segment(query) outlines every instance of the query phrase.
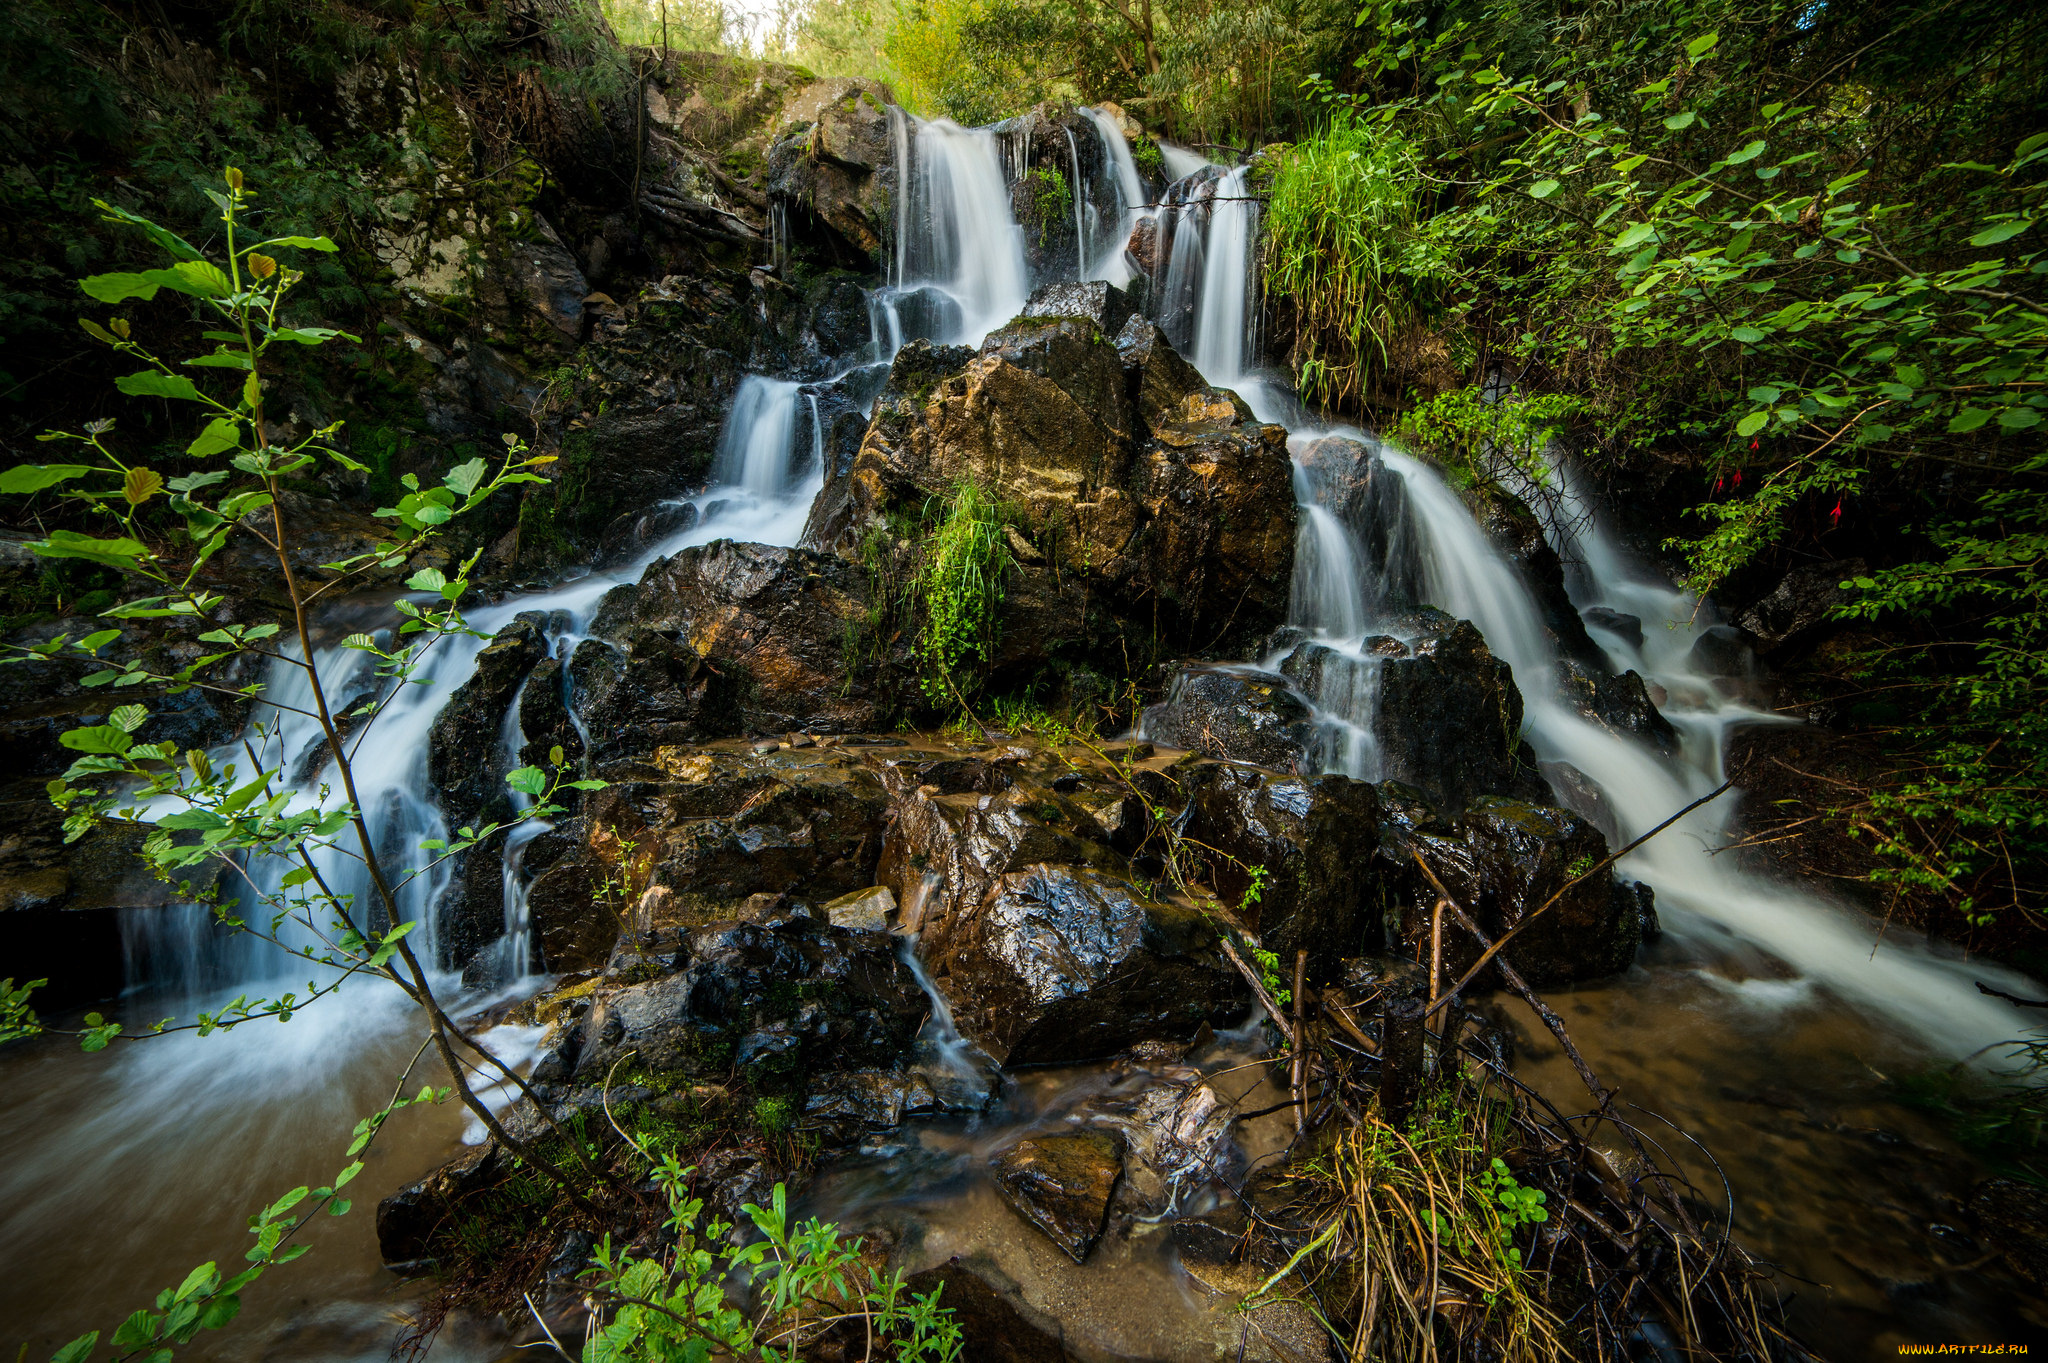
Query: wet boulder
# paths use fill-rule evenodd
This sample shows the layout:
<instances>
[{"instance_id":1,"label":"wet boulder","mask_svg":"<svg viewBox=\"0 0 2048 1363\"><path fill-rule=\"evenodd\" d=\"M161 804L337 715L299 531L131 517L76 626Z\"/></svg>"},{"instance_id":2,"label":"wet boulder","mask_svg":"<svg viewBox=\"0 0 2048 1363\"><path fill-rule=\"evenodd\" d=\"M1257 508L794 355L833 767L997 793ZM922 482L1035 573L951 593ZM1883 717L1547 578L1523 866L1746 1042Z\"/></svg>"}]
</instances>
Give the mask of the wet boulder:
<instances>
[{"instance_id":1,"label":"wet boulder","mask_svg":"<svg viewBox=\"0 0 2048 1363\"><path fill-rule=\"evenodd\" d=\"M1619 845L1619 822L1602 789L1581 770L1569 763L1561 761L1543 761L1538 763L1538 770L1560 805L1593 823L1611 844Z\"/></svg>"},{"instance_id":2,"label":"wet boulder","mask_svg":"<svg viewBox=\"0 0 2048 1363\"><path fill-rule=\"evenodd\" d=\"M721 922L684 934L672 958L650 958L648 966L666 972L644 982L599 989L587 1014L556 1044L557 1068L577 1083L597 1083L628 1052L647 1070L723 1080L735 1066L758 1087L800 1090L812 1074L895 1069L928 1010L925 997L892 941L874 934L854 933L797 914L764 923Z\"/></svg>"},{"instance_id":3,"label":"wet boulder","mask_svg":"<svg viewBox=\"0 0 2048 1363\"><path fill-rule=\"evenodd\" d=\"M1165 700L1144 710L1141 728L1146 737L1154 742L1219 758L1289 772L1301 771L1316 740L1314 714L1283 677L1246 667L1184 666L1174 677Z\"/></svg>"},{"instance_id":4,"label":"wet boulder","mask_svg":"<svg viewBox=\"0 0 2048 1363\"><path fill-rule=\"evenodd\" d=\"M1699 632L1687 656L1688 666L1703 676L1728 679L1744 679L1756 676L1759 670L1754 637L1745 628L1723 624L1711 626Z\"/></svg>"},{"instance_id":5,"label":"wet boulder","mask_svg":"<svg viewBox=\"0 0 2048 1363\"><path fill-rule=\"evenodd\" d=\"M1604 656L1588 634L1584 622L1567 594L1562 561L1546 536L1544 522L1528 504L1495 484L1471 496L1479 523L1494 544L1508 560L1535 598L1545 627L1563 655L1597 667L1604 667ZM1561 516L1565 513L1553 507L1550 514Z\"/></svg>"},{"instance_id":6,"label":"wet boulder","mask_svg":"<svg viewBox=\"0 0 2048 1363\"><path fill-rule=\"evenodd\" d=\"M1579 714L1610 733L1639 740L1664 753L1677 752L1680 736L1652 702L1642 677L1632 669L1616 676L1572 658L1561 658L1555 670L1558 697Z\"/></svg>"},{"instance_id":7,"label":"wet boulder","mask_svg":"<svg viewBox=\"0 0 2048 1363\"><path fill-rule=\"evenodd\" d=\"M1187 802L1182 829L1196 844L1210 887L1256 931L1261 946L1277 954L1290 972L1298 951L1308 950L1311 979L1328 978L1342 957L1378 947L1381 934L1379 908L1382 886L1375 850L1380 811L1376 788L1343 776L1289 777L1221 762L1176 768L1173 774ZM1252 897L1255 867L1259 873L1257 897Z\"/></svg>"},{"instance_id":8,"label":"wet boulder","mask_svg":"<svg viewBox=\"0 0 2048 1363\"><path fill-rule=\"evenodd\" d=\"M1115 1200L1116 1214L1155 1217L1182 1204L1187 1193L1213 1183L1227 1184L1243 1174L1243 1161L1231 1137L1239 1114L1238 1106L1204 1081L1198 1071L1172 1065L1133 1094L1121 1088L1085 1105L1080 1112L1091 1125L1115 1131L1123 1138L1123 1178Z\"/></svg>"},{"instance_id":9,"label":"wet boulder","mask_svg":"<svg viewBox=\"0 0 2048 1363\"><path fill-rule=\"evenodd\" d=\"M386 1266L401 1273L417 1274L431 1270L445 1240L445 1233L452 1209L501 1179L505 1168L495 1141L463 1154L416 1183L407 1186L378 1203L376 1228L380 1257Z\"/></svg>"},{"instance_id":10,"label":"wet boulder","mask_svg":"<svg viewBox=\"0 0 2048 1363\"><path fill-rule=\"evenodd\" d=\"M1502 954L1531 986L1539 989L1612 974L1632 964L1644 930L1643 904L1636 887L1605 871L1587 875L1609 854L1606 841L1590 821L1561 808L1513 799L1484 797L1474 800L1448 831L1412 830L1399 840L1423 859L1437 879L1493 940L1533 919ZM1426 953L1436 890L1419 876L1412 882L1413 898L1401 921L1400 936ZM1476 959L1480 948L1463 933L1446 929L1449 967L1460 973Z\"/></svg>"},{"instance_id":11,"label":"wet boulder","mask_svg":"<svg viewBox=\"0 0 2048 1363\"><path fill-rule=\"evenodd\" d=\"M1646 640L1643 623L1640 617L1603 606L1592 606L1581 612L1582 618L1589 628L1600 630L1635 648L1641 648Z\"/></svg>"},{"instance_id":12,"label":"wet boulder","mask_svg":"<svg viewBox=\"0 0 2048 1363\"><path fill-rule=\"evenodd\" d=\"M1019 1215L1044 1233L1077 1263L1084 1262L1105 1228L1109 1207L1122 1172L1124 1141L1112 1131L1086 1129L1024 1139L997 1156L992 1164L997 1189Z\"/></svg>"},{"instance_id":13,"label":"wet boulder","mask_svg":"<svg viewBox=\"0 0 2048 1363\"><path fill-rule=\"evenodd\" d=\"M1868 572L1867 566L1861 558L1842 561L1800 565L1787 572L1770 594L1760 600L1740 617L1739 625L1753 637L1760 652L1770 654L1797 649L1818 639L1834 620L1833 612L1852 597L1841 584Z\"/></svg>"},{"instance_id":14,"label":"wet boulder","mask_svg":"<svg viewBox=\"0 0 2048 1363\"><path fill-rule=\"evenodd\" d=\"M1367 605L1386 611L1412 611L1420 605L1422 573L1419 538L1411 526L1406 487L1399 475L1389 470L1372 445L1340 436L1326 435L1298 441L1293 455L1315 502L1333 515L1353 538L1357 552L1370 569Z\"/></svg>"},{"instance_id":15,"label":"wet boulder","mask_svg":"<svg viewBox=\"0 0 2048 1363\"><path fill-rule=\"evenodd\" d=\"M801 87L784 105L779 123L784 130L767 151L769 195L785 204L790 217L803 216L802 228L821 239L829 255L840 264L857 268L869 264L882 248L889 228L889 203L894 153L887 108L894 100L886 85L845 77L816 80Z\"/></svg>"},{"instance_id":16,"label":"wet boulder","mask_svg":"<svg viewBox=\"0 0 2048 1363\"><path fill-rule=\"evenodd\" d=\"M476 821L496 805L511 807L502 781L508 769L500 752L499 737L506 713L532 669L544 657L545 643L534 620L521 618L505 625L477 655L473 673L453 693L434 721L429 736L428 764L430 780L451 825Z\"/></svg>"},{"instance_id":17,"label":"wet boulder","mask_svg":"<svg viewBox=\"0 0 2048 1363\"><path fill-rule=\"evenodd\" d=\"M1454 812L1482 795L1540 794L1540 780L1520 738L1523 704L1509 665L1492 654L1471 622L1455 621L1438 611L1423 611L1413 621L1413 632L1406 640L1368 641L1368 650L1380 653L1379 700L1373 726L1383 777L1416 787L1447 812Z\"/></svg>"},{"instance_id":18,"label":"wet boulder","mask_svg":"<svg viewBox=\"0 0 2048 1363\"><path fill-rule=\"evenodd\" d=\"M1084 318L1094 323L1104 335L1115 337L1135 313L1133 303L1127 292L1103 281L1049 283L1036 289L1027 301L1022 316L1026 318L1055 317Z\"/></svg>"},{"instance_id":19,"label":"wet boulder","mask_svg":"<svg viewBox=\"0 0 2048 1363\"><path fill-rule=\"evenodd\" d=\"M623 667L593 673L584 718L599 760L673 744L751 733L837 733L873 727L891 701L901 668L891 655L859 668L849 665L848 640L868 627L869 583L857 567L839 558L754 544L719 541L654 562L636 588L615 590L599 612L592 631L623 651Z\"/></svg>"},{"instance_id":20,"label":"wet boulder","mask_svg":"<svg viewBox=\"0 0 2048 1363\"><path fill-rule=\"evenodd\" d=\"M1224 1023L1243 1006L1244 984L1221 954L1216 931L1196 910L1151 898L1130 881L1085 867L1041 864L1006 874L951 932L945 949L926 958L963 1031L1004 1065L1068 1062L1111 1055L1143 1039L1183 1040L1205 1023Z\"/></svg>"}]
</instances>

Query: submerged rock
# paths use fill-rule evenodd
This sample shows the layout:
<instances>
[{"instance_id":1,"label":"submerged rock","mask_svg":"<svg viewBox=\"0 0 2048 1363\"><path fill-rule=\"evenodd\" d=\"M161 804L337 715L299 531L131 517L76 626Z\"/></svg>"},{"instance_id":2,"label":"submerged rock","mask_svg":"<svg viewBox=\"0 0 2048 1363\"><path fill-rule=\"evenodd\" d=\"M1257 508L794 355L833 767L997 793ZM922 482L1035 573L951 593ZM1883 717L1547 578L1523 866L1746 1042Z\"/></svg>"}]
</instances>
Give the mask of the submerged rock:
<instances>
[{"instance_id":1,"label":"submerged rock","mask_svg":"<svg viewBox=\"0 0 2048 1363\"><path fill-rule=\"evenodd\" d=\"M1663 752L1674 753L1679 745L1678 733L1653 704L1641 675L1631 670L1615 676L1571 658L1560 658L1555 669L1558 697L1582 716L1611 733L1640 740Z\"/></svg>"},{"instance_id":2,"label":"submerged rock","mask_svg":"<svg viewBox=\"0 0 2048 1363\"><path fill-rule=\"evenodd\" d=\"M1096 1129L1027 1138L997 1156L992 1163L996 1186L1014 1210L1039 1229L1077 1263L1084 1262L1105 1228L1109 1206L1122 1172L1123 1140L1112 1132Z\"/></svg>"}]
</instances>

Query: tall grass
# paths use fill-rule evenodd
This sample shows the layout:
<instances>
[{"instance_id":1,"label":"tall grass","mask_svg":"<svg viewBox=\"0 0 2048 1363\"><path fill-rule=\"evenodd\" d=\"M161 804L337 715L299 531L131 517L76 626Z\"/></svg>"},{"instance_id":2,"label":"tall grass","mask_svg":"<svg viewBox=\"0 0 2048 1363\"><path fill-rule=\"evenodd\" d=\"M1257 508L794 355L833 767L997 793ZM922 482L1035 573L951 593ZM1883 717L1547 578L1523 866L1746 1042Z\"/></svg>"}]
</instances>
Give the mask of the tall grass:
<instances>
[{"instance_id":1,"label":"tall grass","mask_svg":"<svg viewBox=\"0 0 2048 1363\"><path fill-rule=\"evenodd\" d=\"M1292 299L1294 334L1292 356L1301 392L1311 401L1334 406L1361 398L1387 366L1397 340L1436 313L1449 273L1445 254L1423 228L1418 212L1421 154L1392 128L1340 111L1322 131L1286 150L1275 173L1266 218L1265 280L1268 297Z\"/></svg>"}]
</instances>

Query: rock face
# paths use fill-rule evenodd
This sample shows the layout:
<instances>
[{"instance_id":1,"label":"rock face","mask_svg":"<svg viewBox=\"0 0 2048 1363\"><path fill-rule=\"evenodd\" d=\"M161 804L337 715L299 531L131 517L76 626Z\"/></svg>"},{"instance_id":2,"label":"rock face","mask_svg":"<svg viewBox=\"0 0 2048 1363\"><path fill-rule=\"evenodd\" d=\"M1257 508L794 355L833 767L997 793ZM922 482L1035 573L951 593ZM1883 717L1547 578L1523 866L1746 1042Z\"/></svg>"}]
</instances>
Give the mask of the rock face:
<instances>
[{"instance_id":1,"label":"rock face","mask_svg":"<svg viewBox=\"0 0 2048 1363\"><path fill-rule=\"evenodd\" d=\"M1296 516L1283 431L1258 425L1235 396L1210 388L1137 318L1113 341L1103 325L1129 312L1128 301L1104 284L1041 291L1024 317L990 334L977 353L913 343L899 354L860 451L844 476L829 480L806 530L805 543L852 555L867 536L890 532L890 517L916 513L963 478L975 481L1010 512L1021 547L1001 625L1004 636L1025 641L1002 666L1043 665L1049 652L1098 656L1120 668L1161 635L1195 639L1218 654L1265 633L1284 611Z\"/></svg>"},{"instance_id":2,"label":"rock face","mask_svg":"<svg viewBox=\"0 0 2048 1363\"><path fill-rule=\"evenodd\" d=\"M1365 652L1380 658L1377 680L1379 702L1373 729L1383 776L1419 789L1444 811L1455 811L1481 795L1515 793L1542 794L1533 759L1520 739L1522 699L1508 665L1490 653L1476 627L1427 609L1413 619L1413 634L1405 640L1383 637L1367 641ZM1297 649L1296 669L1307 666L1313 657Z\"/></svg>"},{"instance_id":3,"label":"rock face","mask_svg":"<svg viewBox=\"0 0 2048 1363\"><path fill-rule=\"evenodd\" d=\"M807 215L839 264L859 268L867 265L880 253L889 225L889 202L896 175L888 108L896 99L885 85L844 77L819 79L804 88L782 108L782 131L768 152L769 192L786 213Z\"/></svg>"},{"instance_id":4,"label":"rock face","mask_svg":"<svg viewBox=\"0 0 2048 1363\"><path fill-rule=\"evenodd\" d=\"M1025 1139L994 1158L995 1184L1012 1207L1078 1263L1085 1260L1104 1230L1110 1204L1122 1172L1124 1141L1109 1131L1091 1129Z\"/></svg>"},{"instance_id":5,"label":"rock face","mask_svg":"<svg viewBox=\"0 0 2048 1363\"><path fill-rule=\"evenodd\" d=\"M1503 956L1531 985L1539 989L1613 973L1632 963L1644 929L1643 905L1635 887L1604 871L1564 888L1606 858L1608 845L1590 821L1563 809L1512 799L1485 796L1474 801L1452 826L1407 828L1398 838L1417 854L1492 940L1515 928L1555 896L1562 895L1505 949ZM1412 907L1404 914L1400 936L1427 949L1435 890L1419 878L1413 884ZM1451 968L1461 972L1478 956L1477 942L1446 928Z\"/></svg>"},{"instance_id":6,"label":"rock face","mask_svg":"<svg viewBox=\"0 0 2048 1363\"><path fill-rule=\"evenodd\" d=\"M1261 945L1291 967L1297 951L1307 950L1311 979L1328 978L1342 957L1377 948L1381 935L1383 881L1374 857L1381 812L1375 787L1341 776L1285 777L1220 763L1203 763L1176 771L1189 806L1185 834L1202 846L1209 883L1226 905L1238 910L1258 935ZM1262 869L1256 897L1249 900L1254 867Z\"/></svg>"},{"instance_id":7,"label":"rock face","mask_svg":"<svg viewBox=\"0 0 2048 1363\"><path fill-rule=\"evenodd\" d=\"M1632 670L1616 676L1566 657L1558 661L1556 675L1559 698L1584 717L1615 735L1636 738L1666 753L1678 750L1678 734L1655 706L1640 675Z\"/></svg>"},{"instance_id":8,"label":"rock face","mask_svg":"<svg viewBox=\"0 0 2048 1363\"><path fill-rule=\"evenodd\" d=\"M1003 876L963 923L949 925L947 946L927 958L962 1030L1008 1066L1108 1056L1142 1039L1190 1037L1203 1023L1222 1020L1238 1007L1242 986L1221 958L1214 929L1195 910L1149 898L1135 884L1099 871L1040 863Z\"/></svg>"},{"instance_id":9,"label":"rock face","mask_svg":"<svg viewBox=\"0 0 2048 1363\"><path fill-rule=\"evenodd\" d=\"M1760 651L1768 655L1797 649L1818 639L1831 623L1831 612L1851 598L1840 584L1867 572L1867 565L1861 558L1836 562L1799 565L1787 573L1772 592L1753 605L1739 620L1739 625L1756 639Z\"/></svg>"},{"instance_id":10,"label":"rock face","mask_svg":"<svg viewBox=\"0 0 2048 1363\"><path fill-rule=\"evenodd\" d=\"M1176 672L1165 700L1144 710L1141 726L1146 737L1160 744L1291 773L1305 769L1316 735L1313 713L1284 677L1241 667L1189 666Z\"/></svg>"},{"instance_id":11,"label":"rock face","mask_svg":"<svg viewBox=\"0 0 2048 1363\"><path fill-rule=\"evenodd\" d=\"M890 940L792 915L764 923L714 923L683 935L672 957L654 963L669 972L647 982L600 990L580 1024L569 1030L536 1074L550 1082L598 1083L629 1052L647 1069L717 1079L736 1068L770 1091L799 1090L814 1072L894 1068L900 1063L926 1011L923 994Z\"/></svg>"},{"instance_id":12,"label":"rock face","mask_svg":"<svg viewBox=\"0 0 2048 1363\"><path fill-rule=\"evenodd\" d=\"M870 585L857 567L833 556L719 540L652 564L638 586L614 589L593 623L593 633L617 649L612 659L579 651L570 668L581 691L585 726L600 761L658 746L752 733L800 731L834 733L873 727L892 709L905 672L899 657L855 667L849 663L848 641L867 625Z\"/></svg>"},{"instance_id":13,"label":"rock face","mask_svg":"<svg viewBox=\"0 0 2048 1363\"><path fill-rule=\"evenodd\" d=\"M1563 655L1596 668L1604 667L1604 657L1591 639L1580 616L1566 592L1562 562L1545 537L1543 522L1524 502L1496 485L1470 499L1483 529L1529 587L1541 611L1545 627Z\"/></svg>"}]
</instances>

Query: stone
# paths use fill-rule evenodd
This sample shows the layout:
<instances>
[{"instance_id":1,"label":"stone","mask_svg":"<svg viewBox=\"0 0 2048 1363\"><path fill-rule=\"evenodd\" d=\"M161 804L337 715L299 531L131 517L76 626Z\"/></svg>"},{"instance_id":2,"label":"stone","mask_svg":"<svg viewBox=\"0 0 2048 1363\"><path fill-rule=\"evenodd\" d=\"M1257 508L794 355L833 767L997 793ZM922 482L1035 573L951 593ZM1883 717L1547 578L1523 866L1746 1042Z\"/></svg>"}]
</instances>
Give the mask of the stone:
<instances>
[{"instance_id":1,"label":"stone","mask_svg":"<svg viewBox=\"0 0 2048 1363\"><path fill-rule=\"evenodd\" d=\"M597 990L589 1012L556 1046L560 1068L580 1083L600 1083L612 1064L630 1052L651 1072L681 1072L702 1079L724 1079L735 1064L761 1084L799 1089L814 1074L891 1069L908 1049L926 1012L926 997L891 941L792 915L770 924L722 922L686 932L658 978Z\"/></svg>"},{"instance_id":2,"label":"stone","mask_svg":"<svg viewBox=\"0 0 2048 1363\"><path fill-rule=\"evenodd\" d=\"M1604 667L1604 656L1587 633L1584 621L1567 593L1562 562L1544 532L1544 521L1524 502L1496 484L1468 496L1483 530L1516 570L1533 595L1542 615L1544 626L1563 655L1595 667ZM1566 514L1553 507L1550 514L1557 517Z\"/></svg>"},{"instance_id":3,"label":"stone","mask_svg":"<svg viewBox=\"0 0 2048 1363\"><path fill-rule=\"evenodd\" d=\"M1313 712L1282 676L1234 666L1183 666L1175 675L1165 700L1144 710L1140 727L1148 739L1172 747L1183 748L1213 757L1291 772L1302 770L1316 737Z\"/></svg>"},{"instance_id":4,"label":"stone","mask_svg":"<svg viewBox=\"0 0 2048 1363\"><path fill-rule=\"evenodd\" d=\"M1214 927L1195 910L1150 898L1130 881L1082 867L1039 864L1002 876L986 898L944 926L945 947L926 953L927 963L961 1030L1005 1066L1077 1061L1108 1056L1144 1039L1184 1039L1205 1023L1222 1024L1243 1007L1244 982L1222 957Z\"/></svg>"},{"instance_id":5,"label":"stone","mask_svg":"<svg viewBox=\"0 0 2048 1363\"><path fill-rule=\"evenodd\" d=\"M2048 1289L2048 1190L2002 1177L1983 1181L1974 1188L1967 1208L1984 1238L2019 1272L2038 1288Z\"/></svg>"},{"instance_id":6,"label":"stone","mask_svg":"<svg viewBox=\"0 0 2048 1363\"><path fill-rule=\"evenodd\" d=\"M1555 678L1559 698L1583 717L1610 733L1639 740L1664 753L1676 753L1680 736L1652 702L1642 677L1632 669L1617 676L1573 658L1560 658L1556 666Z\"/></svg>"},{"instance_id":7,"label":"stone","mask_svg":"<svg viewBox=\"0 0 2048 1363\"><path fill-rule=\"evenodd\" d=\"M1588 821L1564 809L1501 797L1482 797L1472 802L1447 835L1417 830L1406 837L1441 882L1493 940L1515 928L1562 890L1562 896L1505 949L1503 956L1533 988L1541 989L1615 973L1631 964L1642 939L1644 918L1637 891L1605 870L1565 889L1567 884L1605 859L1609 849L1599 831ZM1426 952L1436 890L1418 877L1401 928L1402 939ZM1446 928L1451 968L1461 973L1478 956L1478 944Z\"/></svg>"},{"instance_id":8,"label":"stone","mask_svg":"<svg viewBox=\"0 0 2048 1363\"><path fill-rule=\"evenodd\" d=\"M1289 974L1298 951L1308 950L1310 978L1320 980L1334 973L1340 958L1379 946L1379 903L1383 888L1375 855L1380 812L1376 788L1343 776L1277 776L1264 771L1218 763L1205 763L1174 771L1188 804L1178 823L1199 848L1193 854L1203 864L1208 884L1256 933L1262 947L1277 954ZM1265 872L1255 901L1247 902L1253 866Z\"/></svg>"},{"instance_id":9,"label":"stone","mask_svg":"<svg viewBox=\"0 0 2048 1363\"><path fill-rule=\"evenodd\" d=\"M1601 606L1593 606L1580 612L1587 627L1601 630L1636 648L1641 648L1645 642L1644 628L1640 617Z\"/></svg>"},{"instance_id":10,"label":"stone","mask_svg":"<svg viewBox=\"0 0 2048 1363\"><path fill-rule=\"evenodd\" d=\"M1699 632L1687 656L1687 664L1694 672L1707 677L1737 679L1755 677L1759 672L1754 639L1744 628L1724 624L1711 626Z\"/></svg>"},{"instance_id":11,"label":"stone","mask_svg":"<svg viewBox=\"0 0 2048 1363\"><path fill-rule=\"evenodd\" d=\"M445 1230L451 1213L468 1197L496 1183L502 1171L495 1141L464 1153L420 1181L403 1188L380 1202L375 1215L379 1254L386 1267L402 1273L415 1274L431 1270L438 1253L438 1239Z\"/></svg>"},{"instance_id":12,"label":"stone","mask_svg":"<svg viewBox=\"0 0 2048 1363\"><path fill-rule=\"evenodd\" d=\"M1525 760L1519 736L1524 708L1509 665L1491 654L1478 630L1470 622L1453 620L1439 611L1425 610L1414 619L1410 638L1367 649L1381 652L1380 700L1373 727L1383 777L1416 787L1445 812L1455 812L1483 794L1542 793L1532 757Z\"/></svg>"},{"instance_id":13,"label":"stone","mask_svg":"<svg viewBox=\"0 0 2048 1363\"><path fill-rule=\"evenodd\" d=\"M1593 823L1611 844L1619 845L1620 825L1601 788L1589 777L1572 764L1561 761L1544 761L1538 763L1538 770L1552 791L1559 804Z\"/></svg>"},{"instance_id":14,"label":"stone","mask_svg":"<svg viewBox=\"0 0 2048 1363\"><path fill-rule=\"evenodd\" d=\"M897 907L894 893L887 886L877 886L853 892L830 901L822 906L827 919L834 925L854 931L871 932L887 932Z\"/></svg>"},{"instance_id":15,"label":"stone","mask_svg":"<svg viewBox=\"0 0 2048 1363\"><path fill-rule=\"evenodd\" d=\"M1739 625L1753 637L1760 652L1770 654L1791 650L1813 642L1833 623L1833 610L1852 598L1840 584L1868 573L1867 563L1860 559L1800 565L1787 572L1774 589L1740 617Z\"/></svg>"},{"instance_id":16,"label":"stone","mask_svg":"<svg viewBox=\"0 0 2048 1363\"><path fill-rule=\"evenodd\" d=\"M1105 336L1115 337L1133 315L1132 301L1124 291L1103 281L1046 283L1035 290L1027 301L1022 316L1027 318L1050 317L1078 317L1093 321Z\"/></svg>"},{"instance_id":17,"label":"stone","mask_svg":"<svg viewBox=\"0 0 2048 1363\"><path fill-rule=\"evenodd\" d=\"M1089 1129L1025 1139L995 1157L992 1166L997 1187L1007 1203L1024 1219L1044 1233L1077 1264L1085 1261L1105 1228L1109 1205L1122 1172L1123 1140L1109 1131Z\"/></svg>"},{"instance_id":18,"label":"stone","mask_svg":"<svg viewBox=\"0 0 2048 1363\"><path fill-rule=\"evenodd\" d=\"M434 721L428 739L428 775L451 826L476 822L501 801L510 810L503 780L506 770L497 740L506 713L528 674L545 654L541 632L531 620L517 619L505 625L477 655L472 673L453 693Z\"/></svg>"},{"instance_id":19,"label":"stone","mask_svg":"<svg viewBox=\"0 0 2048 1363\"><path fill-rule=\"evenodd\" d=\"M869 584L859 568L838 558L797 550L721 540L654 562L634 589L616 589L599 611L591 631L623 650L623 666L592 670L582 711L597 759L751 732L850 732L874 726L906 681L907 642L861 669L848 669L847 639L867 625ZM580 648L571 674L584 660Z\"/></svg>"},{"instance_id":20,"label":"stone","mask_svg":"<svg viewBox=\"0 0 2048 1363\"><path fill-rule=\"evenodd\" d=\"M1115 1200L1119 1212L1154 1218L1189 1201L1186 1194L1213 1182L1229 1182L1232 1175L1241 1173L1242 1161L1231 1139L1239 1109L1191 1070L1175 1065L1158 1082L1146 1085L1134 1097L1118 1090L1084 1108L1088 1122L1116 1130L1124 1140L1123 1182Z\"/></svg>"}]
</instances>

